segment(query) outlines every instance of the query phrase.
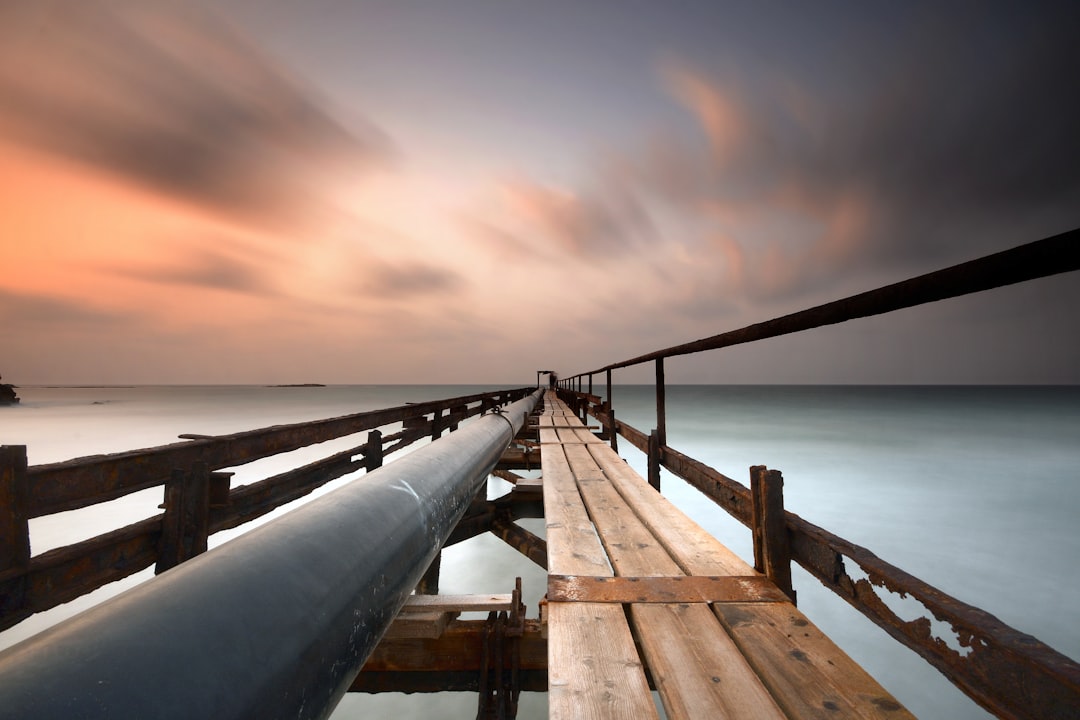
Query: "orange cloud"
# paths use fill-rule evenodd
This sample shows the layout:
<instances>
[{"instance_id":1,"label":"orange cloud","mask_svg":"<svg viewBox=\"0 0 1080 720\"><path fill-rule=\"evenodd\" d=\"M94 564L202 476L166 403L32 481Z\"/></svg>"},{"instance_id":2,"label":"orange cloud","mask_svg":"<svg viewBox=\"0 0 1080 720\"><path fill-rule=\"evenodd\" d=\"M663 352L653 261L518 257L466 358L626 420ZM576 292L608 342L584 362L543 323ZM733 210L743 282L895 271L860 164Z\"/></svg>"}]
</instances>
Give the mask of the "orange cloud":
<instances>
[{"instance_id":1,"label":"orange cloud","mask_svg":"<svg viewBox=\"0 0 1080 720\"><path fill-rule=\"evenodd\" d=\"M209 13L193 5L153 0L143 1L61 0L47 3L25 3L6 8L0 30L0 129L12 141L77 162L142 187L267 226L290 222L327 212L332 203L327 194L327 180L384 162L389 144L381 133L370 127L345 129L315 99L315 93L288 76Z\"/></svg>"},{"instance_id":2,"label":"orange cloud","mask_svg":"<svg viewBox=\"0 0 1080 720\"><path fill-rule=\"evenodd\" d=\"M663 71L666 80L673 93L698 119L709 140L714 161L722 165L738 152L751 132L751 123L739 99L730 91L724 92L698 74L681 65L669 64Z\"/></svg>"}]
</instances>

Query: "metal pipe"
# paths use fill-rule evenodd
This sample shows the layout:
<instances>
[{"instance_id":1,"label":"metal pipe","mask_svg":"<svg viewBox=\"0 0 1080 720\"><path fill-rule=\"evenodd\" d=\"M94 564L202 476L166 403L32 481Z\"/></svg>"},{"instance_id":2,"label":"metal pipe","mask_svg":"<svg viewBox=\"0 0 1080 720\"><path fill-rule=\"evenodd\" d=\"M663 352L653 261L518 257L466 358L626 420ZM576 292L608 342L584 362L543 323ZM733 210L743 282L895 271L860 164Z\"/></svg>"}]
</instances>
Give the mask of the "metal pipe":
<instances>
[{"instance_id":1,"label":"metal pipe","mask_svg":"<svg viewBox=\"0 0 1080 720\"><path fill-rule=\"evenodd\" d=\"M541 396L539 390L495 416L483 416L463 428L302 507L0 653L0 718L210 717L217 718L325 718L333 710Z\"/></svg>"}]
</instances>

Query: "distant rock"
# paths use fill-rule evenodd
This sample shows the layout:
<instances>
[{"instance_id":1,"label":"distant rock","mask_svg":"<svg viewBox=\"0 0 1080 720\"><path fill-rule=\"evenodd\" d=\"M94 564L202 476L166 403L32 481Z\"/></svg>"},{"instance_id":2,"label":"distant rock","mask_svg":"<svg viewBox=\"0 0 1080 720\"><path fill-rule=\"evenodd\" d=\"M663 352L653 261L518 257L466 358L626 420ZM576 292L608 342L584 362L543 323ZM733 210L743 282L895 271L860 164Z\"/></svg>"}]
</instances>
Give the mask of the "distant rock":
<instances>
[{"instance_id":1,"label":"distant rock","mask_svg":"<svg viewBox=\"0 0 1080 720\"><path fill-rule=\"evenodd\" d=\"M16 386L4 383L0 383L0 406L19 404L20 400L15 391Z\"/></svg>"},{"instance_id":2,"label":"distant rock","mask_svg":"<svg viewBox=\"0 0 1080 720\"><path fill-rule=\"evenodd\" d=\"M282 388L295 388L318 387L328 387L324 384L314 383L304 383L300 384L289 384L271 385L267 387Z\"/></svg>"}]
</instances>

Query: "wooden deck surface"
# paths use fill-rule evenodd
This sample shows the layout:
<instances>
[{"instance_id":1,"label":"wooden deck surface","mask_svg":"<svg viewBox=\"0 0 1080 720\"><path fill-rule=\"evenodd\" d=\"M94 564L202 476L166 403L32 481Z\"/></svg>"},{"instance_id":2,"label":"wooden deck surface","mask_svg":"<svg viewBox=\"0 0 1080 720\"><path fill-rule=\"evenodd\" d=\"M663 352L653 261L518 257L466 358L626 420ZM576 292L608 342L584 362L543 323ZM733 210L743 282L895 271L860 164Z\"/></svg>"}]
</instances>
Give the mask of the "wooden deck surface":
<instances>
[{"instance_id":1,"label":"wooden deck surface","mask_svg":"<svg viewBox=\"0 0 1080 720\"><path fill-rule=\"evenodd\" d=\"M547 610L550 718L659 718L648 680L650 675L668 718L912 718L911 714L820 631L770 583L671 504L579 421L552 391L547 393L539 430L548 554L549 594Z\"/></svg>"}]
</instances>

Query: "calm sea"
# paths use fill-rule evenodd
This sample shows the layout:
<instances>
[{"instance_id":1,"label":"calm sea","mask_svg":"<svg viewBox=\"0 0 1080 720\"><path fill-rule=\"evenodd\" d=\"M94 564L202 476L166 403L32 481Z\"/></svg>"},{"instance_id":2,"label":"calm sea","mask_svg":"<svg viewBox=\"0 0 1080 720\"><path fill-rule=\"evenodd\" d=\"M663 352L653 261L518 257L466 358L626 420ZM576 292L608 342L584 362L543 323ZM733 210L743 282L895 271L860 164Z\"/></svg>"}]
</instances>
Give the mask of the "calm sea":
<instances>
[{"instance_id":1,"label":"calm sea","mask_svg":"<svg viewBox=\"0 0 1080 720\"><path fill-rule=\"evenodd\" d=\"M745 483L750 465L763 464L784 472L786 508L874 552L879 556L964 601L980 607L1073 658L1080 658L1080 579L1076 574L1080 543L1080 387L740 386L671 386L667 392L669 445ZM22 406L0 409L0 444L26 444L31 464L171 443L182 433L219 434L495 389L483 386L341 386L321 388L273 388L250 386L169 387L89 388L22 387ZM793 575L801 609L921 718L989 718L931 668L795 566ZM443 561L442 592L508 592L514 575L522 575L532 616L544 587L544 573L495 538L481 537L446 550ZM158 512L161 490L153 488L95 509L32 520L31 537L35 553L97 534ZM442 694L433 696L349 695L333 716L468 717L475 714L474 694ZM664 474L662 490L686 512L746 559L752 558L749 532L681 480ZM0 633L0 649L150 576L147 571ZM615 386L612 399L620 419L646 432L655 425L655 401L651 386ZM252 481L356 442L354 437L239 468L233 485ZM547 717L545 696L523 695L521 718ZM632 466L644 475L645 459L625 442L619 447ZM893 608L907 620L922 615L920 607L894 599ZM533 532L542 533L543 521L523 521ZM509 487L493 480L492 496ZM224 533L212 537L212 546L228 540Z\"/></svg>"}]
</instances>

